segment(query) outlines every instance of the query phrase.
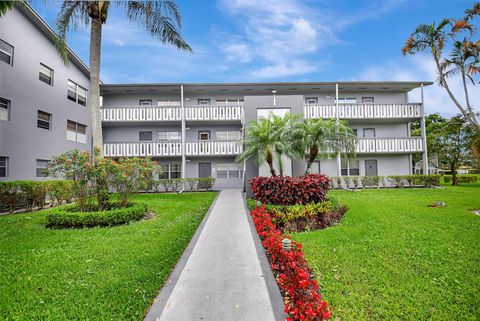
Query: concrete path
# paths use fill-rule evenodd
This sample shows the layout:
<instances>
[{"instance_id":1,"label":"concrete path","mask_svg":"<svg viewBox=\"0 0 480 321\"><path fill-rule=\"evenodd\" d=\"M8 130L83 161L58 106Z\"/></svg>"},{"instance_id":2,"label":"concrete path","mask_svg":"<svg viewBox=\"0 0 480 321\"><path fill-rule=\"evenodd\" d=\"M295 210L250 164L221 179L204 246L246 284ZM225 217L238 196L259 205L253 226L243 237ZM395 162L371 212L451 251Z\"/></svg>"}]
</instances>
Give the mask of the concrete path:
<instances>
[{"instance_id":1,"label":"concrete path","mask_svg":"<svg viewBox=\"0 0 480 321\"><path fill-rule=\"evenodd\" d=\"M178 321L210 320L215 321L243 320L252 321L266 321L275 320L273 307L281 303L283 309L283 302L279 303L279 297L274 295L276 301L272 304L267 283L272 281L271 276L266 283L252 232L244 205L241 192L237 190L224 190L220 194L203 226L199 228L200 232L192 251L178 276L174 277L174 272L150 310L145 320ZM169 282L175 282L174 286L169 289ZM176 281L171 279L179 277Z\"/></svg>"}]
</instances>

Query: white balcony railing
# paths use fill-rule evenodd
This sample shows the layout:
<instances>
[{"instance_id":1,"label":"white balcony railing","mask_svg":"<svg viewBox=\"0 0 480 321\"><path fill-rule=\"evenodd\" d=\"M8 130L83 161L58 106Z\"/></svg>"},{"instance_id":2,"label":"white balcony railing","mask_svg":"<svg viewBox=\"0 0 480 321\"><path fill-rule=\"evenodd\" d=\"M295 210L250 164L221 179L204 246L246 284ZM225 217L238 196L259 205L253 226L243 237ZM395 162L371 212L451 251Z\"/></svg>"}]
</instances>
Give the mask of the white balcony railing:
<instances>
[{"instance_id":1,"label":"white balcony railing","mask_svg":"<svg viewBox=\"0 0 480 321\"><path fill-rule=\"evenodd\" d=\"M109 157L126 157L165 156L181 156L181 142L133 142L129 143L104 143L104 156Z\"/></svg>"},{"instance_id":2,"label":"white balcony railing","mask_svg":"<svg viewBox=\"0 0 480 321\"><path fill-rule=\"evenodd\" d=\"M243 149L243 147L241 143L233 141L196 141L194 142L186 142L186 155L189 156L215 155L237 155L241 153Z\"/></svg>"},{"instance_id":3,"label":"white balcony railing","mask_svg":"<svg viewBox=\"0 0 480 321\"><path fill-rule=\"evenodd\" d=\"M422 137L410 137L406 138L359 138L357 142L356 151L358 153L404 153L419 152L423 152L423 141Z\"/></svg>"},{"instance_id":4,"label":"white balcony railing","mask_svg":"<svg viewBox=\"0 0 480 321\"><path fill-rule=\"evenodd\" d=\"M322 119L334 118L338 117L342 119L379 119L402 118L419 118L423 116L423 111L422 104L418 103L411 103L407 104L340 104L337 109L336 105L304 105L304 117L307 118L324 118Z\"/></svg>"},{"instance_id":5,"label":"white balcony railing","mask_svg":"<svg viewBox=\"0 0 480 321\"><path fill-rule=\"evenodd\" d=\"M130 142L126 143L104 143L104 156L109 157L142 157L149 156L153 157L172 156L181 156L181 142ZM199 141L191 142L186 142L186 156L213 156L217 155L221 156L232 155L237 155L241 153L243 149L240 143L233 141Z\"/></svg>"},{"instance_id":6,"label":"white balcony railing","mask_svg":"<svg viewBox=\"0 0 480 321\"><path fill-rule=\"evenodd\" d=\"M123 121L179 121L182 119L181 108L177 106L137 106L135 107L102 107L102 121L108 122ZM237 120L242 121L243 117L243 106L221 106L210 105L206 106L185 106L185 120Z\"/></svg>"}]
</instances>

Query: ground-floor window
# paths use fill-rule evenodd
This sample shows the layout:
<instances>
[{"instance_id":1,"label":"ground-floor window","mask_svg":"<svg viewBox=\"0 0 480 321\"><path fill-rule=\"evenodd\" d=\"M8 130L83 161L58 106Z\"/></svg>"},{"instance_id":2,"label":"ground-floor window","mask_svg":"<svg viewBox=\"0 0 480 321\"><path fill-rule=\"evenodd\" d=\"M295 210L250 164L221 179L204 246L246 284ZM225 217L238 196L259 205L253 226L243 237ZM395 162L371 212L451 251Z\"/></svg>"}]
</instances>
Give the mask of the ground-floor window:
<instances>
[{"instance_id":1,"label":"ground-floor window","mask_svg":"<svg viewBox=\"0 0 480 321\"><path fill-rule=\"evenodd\" d=\"M36 177L47 177L47 175L45 172L45 170L48 165L50 161L49 160L37 159L36 162Z\"/></svg>"},{"instance_id":2,"label":"ground-floor window","mask_svg":"<svg viewBox=\"0 0 480 321\"><path fill-rule=\"evenodd\" d=\"M342 158L341 165L341 174L344 176L356 176L360 175L359 168L359 161L357 160L343 160Z\"/></svg>"},{"instance_id":3,"label":"ground-floor window","mask_svg":"<svg viewBox=\"0 0 480 321\"><path fill-rule=\"evenodd\" d=\"M217 167L217 178L242 178L242 170L239 164L231 163L229 164L218 164Z\"/></svg>"},{"instance_id":4,"label":"ground-floor window","mask_svg":"<svg viewBox=\"0 0 480 321\"><path fill-rule=\"evenodd\" d=\"M4 156L0 156L0 178L3 178L8 177L8 164L9 158Z\"/></svg>"},{"instance_id":5,"label":"ground-floor window","mask_svg":"<svg viewBox=\"0 0 480 321\"><path fill-rule=\"evenodd\" d=\"M181 164L177 163L173 163L171 164L159 164L159 179L172 179L181 178Z\"/></svg>"}]
</instances>

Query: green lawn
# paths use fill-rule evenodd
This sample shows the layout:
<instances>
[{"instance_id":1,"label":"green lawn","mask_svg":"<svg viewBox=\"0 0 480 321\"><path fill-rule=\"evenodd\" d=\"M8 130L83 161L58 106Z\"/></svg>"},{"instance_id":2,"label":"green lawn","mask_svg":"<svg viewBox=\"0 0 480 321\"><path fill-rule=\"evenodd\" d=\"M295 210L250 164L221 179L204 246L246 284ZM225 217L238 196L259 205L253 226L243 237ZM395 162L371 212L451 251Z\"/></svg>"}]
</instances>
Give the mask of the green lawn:
<instances>
[{"instance_id":1,"label":"green lawn","mask_svg":"<svg viewBox=\"0 0 480 321\"><path fill-rule=\"evenodd\" d=\"M155 218L126 225L109 228L96 228L80 230L57 230L45 229L43 225L46 211L32 213L0 216L0 320L141 320L187 245L217 193L186 193L181 195L151 194L134 196L136 200L146 201L156 214Z\"/></svg>"},{"instance_id":2,"label":"green lawn","mask_svg":"<svg viewBox=\"0 0 480 321\"><path fill-rule=\"evenodd\" d=\"M480 320L480 217L472 214L469 209L475 208L480 209L480 184L466 184L459 187L444 186L447 189L404 189L370 190L356 192L332 191L329 195L348 205L350 209L339 225L325 230L295 234L293 238L303 244L307 259L315 271L324 296L333 307L333 316L344 320ZM429 208L425 206L436 201L445 201L447 206L443 208Z\"/></svg>"}]
</instances>

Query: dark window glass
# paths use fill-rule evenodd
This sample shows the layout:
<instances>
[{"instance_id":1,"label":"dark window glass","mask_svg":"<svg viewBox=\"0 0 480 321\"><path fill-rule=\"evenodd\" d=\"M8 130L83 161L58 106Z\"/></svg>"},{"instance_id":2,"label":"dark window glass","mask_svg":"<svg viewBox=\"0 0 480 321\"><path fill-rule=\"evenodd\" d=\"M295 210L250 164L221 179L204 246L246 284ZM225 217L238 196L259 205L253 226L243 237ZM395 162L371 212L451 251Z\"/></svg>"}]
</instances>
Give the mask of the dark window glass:
<instances>
[{"instance_id":1,"label":"dark window glass","mask_svg":"<svg viewBox=\"0 0 480 321\"><path fill-rule=\"evenodd\" d=\"M0 120L8 121L9 120L10 106L10 101L2 98L0 98Z\"/></svg>"},{"instance_id":2,"label":"dark window glass","mask_svg":"<svg viewBox=\"0 0 480 321\"><path fill-rule=\"evenodd\" d=\"M50 85L53 85L53 70L50 68L42 64L40 64L39 76L39 80L40 80Z\"/></svg>"},{"instance_id":3,"label":"dark window glass","mask_svg":"<svg viewBox=\"0 0 480 321\"><path fill-rule=\"evenodd\" d=\"M45 169L49 163L49 160L45 160L37 159L36 162L36 177L47 177L47 174L45 173Z\"/></svg>"},{"instance_id":4,"label":"dark window glass","mask_svg":"<svg viewBox=\"0 0 480 321\"><path fill-rule=\"evenodd\" d=\"M139 140L142 141L152 141L153 138L152 131L140 131L139 134Z\"/></svg>"},{"instance_id":5,"label":"dark window glass","mask_svg":"<svg viewBox=\"0 0 480 321\"><path fill-rule=\"evenodd\" d=\"M13 46L10 45L2 40L0 40L0 61L2 61L10 65L13 65Z\"/></svg>"},{"instance_id":6,"label":"dark window glass","mask_svg":"<svg viewBox=\"0 0 480 321\"><path fill-rule=\"evenodd\" d=\"M37 113L37 127L40 128L48 130L52 129L51 128L51 117L52 115L46 112L44 112L40 110L38 110Z\"/></svg>"},{"instance_id":7,"label":"dark window glass","mask_svg":"<svg viewBox=\"0 0 480 321\"><path fill-rule=\"evenodd\" d=\"M2 156L0 156L0 177L4 178L8 176L8 157Z\"/></svg>"}]
</instances>

